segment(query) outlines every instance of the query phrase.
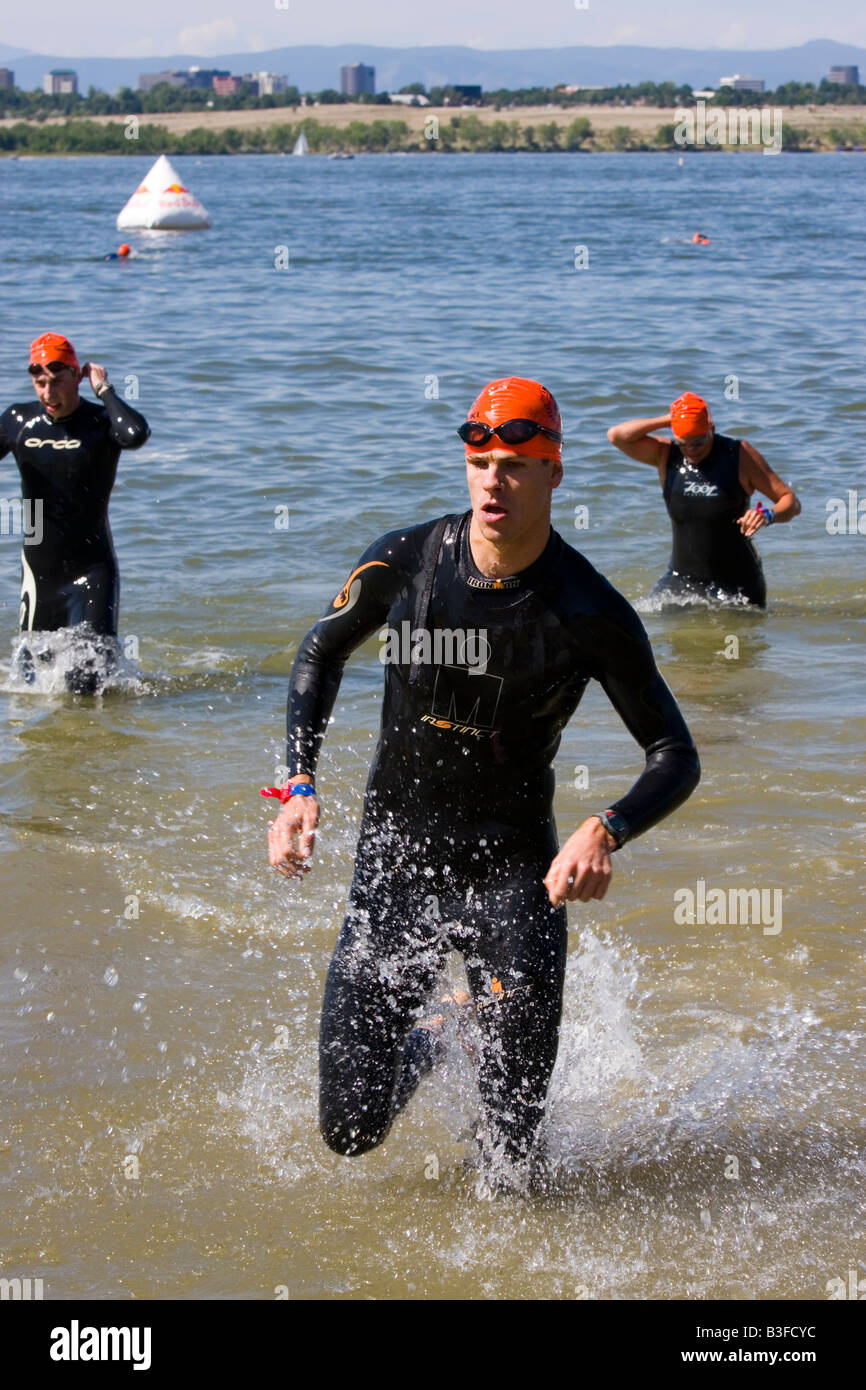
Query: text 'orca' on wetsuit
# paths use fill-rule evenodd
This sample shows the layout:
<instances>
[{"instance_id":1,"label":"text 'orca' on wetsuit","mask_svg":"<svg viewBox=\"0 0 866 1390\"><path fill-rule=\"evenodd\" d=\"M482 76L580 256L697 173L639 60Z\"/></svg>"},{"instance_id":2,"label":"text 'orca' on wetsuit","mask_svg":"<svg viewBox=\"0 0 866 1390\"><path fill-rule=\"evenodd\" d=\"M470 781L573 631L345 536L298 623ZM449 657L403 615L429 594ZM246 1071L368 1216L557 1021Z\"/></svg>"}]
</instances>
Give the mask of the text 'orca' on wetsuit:
<instances>
[{"instance_id":1,"label":"text 'orca' on wetsuit","mask_svg":"<svg viewBox=\"0 0 866 1390\"><path fill-rule=\"evenodd\" d=\"M766 601L766 589L760 558L752 540L744 536L736 522L748 508L749 498L739 480L740 441L716 434L710 454L697 465L684 458L677 444L670 443L663 493L673 532L673 545L668 571L654 586L653 595L695 595L720 598L745 597L750 603L763 607Z\"/></svg>"},{"instance_id":2,"label":"text 'orca' on wetsuit","mask_svg":"<svg viewBox=\"0 0 866 1390\"><path fill-rule=\"evenodd\" d=\"M675 701L659 673L645 631L628 602L553 530L542 556L514 579L491 581L479 573L471 557L468 514L388 534L368 548L333 603L304 639L293 668L288 705L290 770L312 775L348 655L385 623L397 635L454 638L450 659L414 664L405 648L387 665L380 737L367 787L349 908L328 976L320 1042L322 1130L327 1142L340 1153L359 1153L379 1142L417 1082L417 1030L406 1040L450 948L461 950L476 1003L489 1003L497 980L505 1002L478 1011L483 1038L479 1081L490 1134L512 1155L525 1153L538 1126L556 1053L566 950L566 908L552 908L542 881L558 848L552 814L554 757L564 728L591 678L598 679L645 754L646 766L634 786L614 806L636 836L683 802L699 779L698 755ZM464 638L471 631L484 633L484 661L467 662Z\"/></svg>"},{"instance_id":3,"label":"text 'orca' on wetsuit","mask_svg":"<svg viewBox=\"0 0 866 1390\"><path fill-rule=\"evenodd\" d=\"M12 451L20 469L23 501L38 520L38 532L22 548L23 583L20 625L23 630L53 631L87 621L96 633L116 635L119 586L117 565L108 519L108 505L121 449L136 449L146 442L150 431L144 418L107 387L97 403L81 400L73 412L55 421L36 403L12 404L0 418L0 457Z\"/></svg>"}]
</instances>

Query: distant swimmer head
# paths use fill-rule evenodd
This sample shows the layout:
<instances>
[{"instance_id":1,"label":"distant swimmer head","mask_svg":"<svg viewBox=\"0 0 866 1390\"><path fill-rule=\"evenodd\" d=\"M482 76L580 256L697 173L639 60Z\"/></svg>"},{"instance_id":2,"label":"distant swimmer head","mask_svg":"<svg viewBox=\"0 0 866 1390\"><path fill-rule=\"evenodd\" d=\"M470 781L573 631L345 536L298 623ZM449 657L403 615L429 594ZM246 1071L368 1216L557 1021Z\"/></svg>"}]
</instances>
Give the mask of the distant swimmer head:
<instances>
[{"instance_id":1,"label":"distant swimmer head","mask_svg":"<svg viewBox=\"0 0 866 1390\"><path fill-rule=\"evenodd\" d=\"M131 253L131 247L126 243L122 243L117 250L117 255L122 258L128 257Z\"/></svg>"},{"instance_id":2,"label":"distant swimmer head","mask_svg":"<svg viewBox=\"0 0 866 1390\"><path fill-rule=\"evenodd\" d=\"M706 402L694 393L685 392L673 402L670 409L672 431L676 442L684 454L692 455L704 448L712 440L713 422Z\"/></svg>"},{"instance_id":3,"label":"distant swimmer head","mask_svg":"<svg viewBox=\"0 0 866 1390\"><path fill-rule=\"evenodd\" d=\"M507 377L488 383L468 411L466 422L457 431L464 443L467 459L499 449L512 454L560 462L562 453L562 428L560 411L552 394L540 383L525 378Z\"/></svg>"},{"instance_id":4,"label":"distant swimmer head","mask_svg":"<svg viewBox=\"0 0 866 1390\"><path fill-rule=\"evenodd\" d=\"M692 239L693 243L700 244L709 244L709 238L704 234L700 232L695 232Z\"/></svg>"},{"instance_id":5,"label":"distant swimmer head","mask_svg":"<svg viewBox=\"0 0 866 1390\"><path fill-rule=\"evenodd\" d=\"M74 348L67 338L59 334L45 333L31 343L29 368L38 399L47 414L60 418L72 412L78 405L78 384L81 377L81 368Z\"/></svg>"}]
</instances>

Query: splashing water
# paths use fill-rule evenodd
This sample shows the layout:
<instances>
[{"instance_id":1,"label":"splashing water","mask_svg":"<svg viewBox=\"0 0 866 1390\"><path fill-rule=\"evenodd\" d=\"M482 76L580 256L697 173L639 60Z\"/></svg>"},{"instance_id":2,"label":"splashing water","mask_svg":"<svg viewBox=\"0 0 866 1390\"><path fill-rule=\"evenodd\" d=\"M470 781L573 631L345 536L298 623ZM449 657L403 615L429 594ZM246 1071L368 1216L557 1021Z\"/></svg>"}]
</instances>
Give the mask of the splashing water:
<instances>
[{"instance_id":1,"label":"splashing water","mask_svg":"<svg viewBox=\"0 0 866 1390\"><path fill-rule=\"evenodd\" d=\"M139 693L142 688L141 673L137 663L126 656L122 642L112 636L97 634L86 622L75 627L48 632L23 632L13 639L9 672L4 688L15 693L100 695L108 691Z\"/></svg>"}]
</instances>

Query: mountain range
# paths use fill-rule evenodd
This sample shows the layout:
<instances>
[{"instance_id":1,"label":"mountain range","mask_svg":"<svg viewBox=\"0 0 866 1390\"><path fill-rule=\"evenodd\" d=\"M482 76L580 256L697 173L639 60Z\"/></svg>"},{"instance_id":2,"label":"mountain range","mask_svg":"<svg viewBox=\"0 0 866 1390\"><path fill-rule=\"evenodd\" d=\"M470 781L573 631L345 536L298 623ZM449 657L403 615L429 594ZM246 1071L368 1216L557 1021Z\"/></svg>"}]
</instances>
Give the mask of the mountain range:
<instances>
[{"instance_id":1,"label":"mountain range","mask_svg":"<svg viewBox=\"0 0 866 1390\"><path fill-rule=\"evenodd\" d=\"M122 86L136 87L141 73L198 66L226 69L233 73L266 70L283 74L302 91L317 91L328 87L340 89L340 66L357 61L376 67L376 90L394 91L415 80L430 86L451 83L480 84L486 89L550 86L560 83L600 86L647 80L685 82L696 88L719 85L720 76L736 73L763 78L768 90L788 81L819 81L835 64L857 64L863 82L866 78L866 49L827 39L817 39L796 47L769 50L660 48L644 46L590 46L517 50L483 50L459 46L392 48L357 43L287 47L262 51L205 56L191 53L139 58L65 57L0 46L0 64L14 68L16 85L26 89L41 87L43 75L53 68L73 68L78 74L80 91L85 93L90 85L111 92Z\"/></svg>"}]
</instances>

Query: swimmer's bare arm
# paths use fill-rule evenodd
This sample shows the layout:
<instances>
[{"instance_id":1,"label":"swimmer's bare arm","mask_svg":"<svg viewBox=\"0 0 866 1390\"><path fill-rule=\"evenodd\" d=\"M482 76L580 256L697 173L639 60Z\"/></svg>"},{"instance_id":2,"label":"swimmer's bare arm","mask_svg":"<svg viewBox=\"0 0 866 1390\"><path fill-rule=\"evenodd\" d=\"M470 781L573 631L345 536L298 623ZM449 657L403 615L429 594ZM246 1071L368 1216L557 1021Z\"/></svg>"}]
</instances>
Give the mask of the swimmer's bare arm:
<instances>
[{"instance_id":1,"label":"swimmer's bare arm","mask_svg":"<svg viewBox=\"0 0 866 1390\"><path fill-rule=\"evenodd\" d=\"M652 434L653 430L670 427L671 418L669 413L656 417L629 420L611 427L607 432L607 439L629 457L633 459L656 467L659 471L660 479L663 484L670 444L669 440L656 437Z\"/></svg>"},{"instance_id":2,"label":"swimmer's bare arm","mask_svg":"<svg viewBox=\"0 0 866 1390\"><path fill-rule=\"evenodd\" d=\"M316 796L295 796L283 804L278 815L269 828L269 862L283 877L292 878L307 872L315 843L315 832L319 819L319 806ZM288 779L289 786L300 782L314 785L313 775L298 774Z\"/></svg>"},{"instance_id":3,"label":"swimmer's bare arm","mask_svg":"<svg viewBox=\"0 0 866 1390\"><path fill-rule=\"evenodd\" d=\"M739 482L748 495L755 491L760 492L774 503L773 511L775 522L788 522L800 513L801 505L795 493L777 476L754 446L741 440L739 456ZM744 536L751 537L761 527L767 524L765 513L755 508L750 508L737 521Z\"/></svg>"}]
</instances>

